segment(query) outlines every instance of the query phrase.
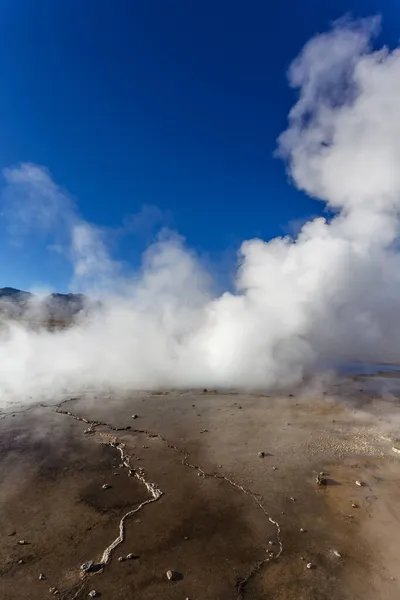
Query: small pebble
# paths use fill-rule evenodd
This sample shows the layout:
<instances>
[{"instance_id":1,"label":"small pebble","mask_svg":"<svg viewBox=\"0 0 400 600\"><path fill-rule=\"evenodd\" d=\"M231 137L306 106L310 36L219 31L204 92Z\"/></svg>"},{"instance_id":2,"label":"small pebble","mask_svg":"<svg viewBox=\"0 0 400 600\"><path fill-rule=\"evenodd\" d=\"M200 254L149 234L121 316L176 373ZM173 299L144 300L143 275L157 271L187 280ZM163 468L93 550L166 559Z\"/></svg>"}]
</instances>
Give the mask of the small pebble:
<instances>
[{"instance_id":1,"label":"small pebble","mask_svg":"<svg viewBox=\"0 0 400 600\"><path fill-rule=\"evenodd\" d=\"M291 495L290 500L294 502L295 500L296 499L292 496Z\"/></svg>"},{"instance_id":2,"label":"small pebble","mask_svg":"<svg viewBox=\"0 0 400 600\"><path fill-rule=\"evenodd\" d=\"M50 593L54 595L56 595L60 592L59 591L56 587L50 587L49 590Z\"/></svg>"},{"instance_id":3,"label":"small pebble","mask_svg":"<svg viewBox=\"0 0 400 600\"><path fill-rule=\"evenodd\" d=\"M40 573L39 576L39 580L45 580L46 578L44 574Z\"/></svg>"},{"instance_id":4,"label":"small pebble","mask_svg":"<svg viewBox=\"0 0 400 600\"><path fill-rule=\"evenodd\" d=\"M138 558L135 554L131 553L128 553L125 558L128 560L130 560Z\"/></svg>"},{"instance_id":5,"label":"small pebble","mask_svg":"<svg viewBox=\"0 0 400 600\"><path fill-rule=\"evenodd\" d=\"M8 535L8 536L12 536L16 535L16 531L14 530L15 531L11 531Z\"/></svg>"},{"instance_id":6,"label":"small pebble","mask_svg":"<svg viewBox=\"0 0 400 600\"><path fill-rule=\"evenodd\" d=\"M26 545L26 541L24 540L19 540L18 543L20 545Z\"/></svg>"},{"instance_id":7,"label":"small pebble","mask_svg":"<svg viewBox=\"0 0 400 600\"><path fill-rule=\"evenodd\" d=\"M122 562L126 559L122 556L120 556L119 558L118 556L118 561L121 562Z\"/></svg>"},{"instance_id":8,"label":"small pebble","mask_svg":"<svg viewBox=\"0 0 400 600\"><path fill-rule=\"evenodd\" d=\"M258 457L263 458L265 457L265 452L262 451L258 453Z\"/></svg>"},{"instance_id":9,"label":"small pebble","mask_svg":"<svg viewBox=\"0 0 400 600\"><path fill-rule=\"evenodd\" d=\"M300 528L300 532L305 532L306 530L304 528Z\"/></svg>"},{"instance_id":10,"label":"small pebble","mask_svg":"<svg viewBox=\"0 0 400 600\"><path fill-rule=\"evenodd\" d=\"M352 501L351 506L354 508L358 508L358 505L353 502Z\"/></svg>"},{"instance_id":11,"label":"small pebble","mask_svg":"<svg viewBox=\"0 0 400 600\"><path fill-rule=\"evenodd\" d=\"M103 484L102 487L102 489L108 489L112 487L108 484Z\"/></svg>"},{"instance_id":12,"label":"small pebble","mask_svg":"<svg viewBox=\"0 0 400 600\"><path fill-rule=\"evenodd\" d=\"M93 590L89 592L88 595L89 597L93 597L91 598L97 597L98 593L94 590Z\"/></svg>"},{"instance_id":13,"label":"small pebble","mask_svg":"<svg viewBox=\"0 0 400 600\"><path fill-rule=\"evenodd\" d=\"M357 486L362 487L363 483L359 480L356 480L355 483Z\"/></svg>"},{"instance_id":14,"label":"small pebble","mask_svg":"<svg viewBox=\"0 0 400 600\"><path fill-rule=\"evenodd\" d=\"M21 558L18 562L18 564L22 565L23 563L24 565L24 560L22 559Z\"/></svg>"},{"instance_id":15,"label":"small pebble","mask_svg":"<svg viewBox=\"0 0 400 600\"><path fill-rule=\"evenodd\" d=\"M336 550L333 550L334 555L338 557L339 558L341 558L341 554L337 551L339 550L334 549Z\"/></svg>"},{"instance_id":16,"label":"small pebble","mask_svg":"<svg viewBox=\"0 0 400 600\"><path fill-rule=\"evenodd\" d=\"M276 469L277 471L277 467L274 466L274 467L271 468L275 471Z\"/></svg>"},{"instance_id":17,"label":"small pebble","mask_svg":"<svg viewBox=\"0 0 400 600\"><path fill-rule=\"evenodd\" d=\"M307 569L313 569L314 567L315 566L311 563L307 563Z\"/></svg>"},{"instance_id":18,"label":"small pebble","mask_svg":"<svg viewBox=\"0 0 400 600\"><path fill-rule=\"evenodd\" d=\"M138 417L138 415L137 414L133 414L132 417L132 419L137 419Z\"/></svg>"},{"instance_id":19,"label":"small pebble","mask_svg":"<svg viewBox=\"0 0 400 600\"><path fill-rule=\"evenodd\" d=\"M173 572L170 570L169 569L166 573L167 579L171 581L172 579L173 581L174 576Z\"/></svg>"}]
</instances>

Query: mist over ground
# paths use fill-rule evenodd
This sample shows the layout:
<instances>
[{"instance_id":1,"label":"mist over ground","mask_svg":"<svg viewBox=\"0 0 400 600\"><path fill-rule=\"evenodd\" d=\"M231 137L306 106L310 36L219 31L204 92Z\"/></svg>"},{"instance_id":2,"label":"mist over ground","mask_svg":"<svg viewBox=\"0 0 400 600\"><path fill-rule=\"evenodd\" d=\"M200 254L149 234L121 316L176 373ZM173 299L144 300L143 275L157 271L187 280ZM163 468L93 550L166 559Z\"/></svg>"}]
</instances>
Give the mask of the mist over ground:
<instances>
[{"instance_id":1,"label":"mist over ground","mask_svg":"<svg viewBox=\"0 0 400 600\"><path fill-rule=\"evenodd\" d=\"M73 262L74 276L70 289L85 292L91 299L100 298L103 305L61 331L32 330L21 321L2 319L0 352L0 406L9 401L27 402L91 388L108 387L121 390L166 387L217 387L264 388L294 386L308 373L319 373L353 360L372 362L400 361L400 260L398 238L400 231L400 49L372 49L371 43L379 28L379 19L336 22L330 31L312 38L291 65L287 78L299 96L289 115L287 129L278 140L277 155L285 160L291 183L327 204L327 217L309 220L296 237L280 237L267 242L260 239L245 240L240 247L234 291L216 295L213 279L179 234L165 230L144 254L141 270L130 275L111 257L101 229L81 219L72 198L53 181L47 169L33 164L23 164L6 169L2 208L13 233L34 229L55 235L54 243Z\"/></svg>"}]
</instances>

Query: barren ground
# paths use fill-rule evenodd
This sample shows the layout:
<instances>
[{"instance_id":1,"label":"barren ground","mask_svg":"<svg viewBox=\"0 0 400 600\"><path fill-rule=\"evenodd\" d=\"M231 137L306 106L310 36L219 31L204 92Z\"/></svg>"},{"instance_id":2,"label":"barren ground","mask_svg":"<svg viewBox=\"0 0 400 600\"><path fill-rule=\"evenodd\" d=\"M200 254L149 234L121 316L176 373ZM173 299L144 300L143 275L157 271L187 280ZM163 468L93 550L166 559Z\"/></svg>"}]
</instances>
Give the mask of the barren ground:
<instances>
[{"instance_id":1,"label":"barren ground","mask_svg":"<svg viewBox=\"0 0 400 600\"><path fill-rule=\"evenodd\" d=\"M400 407L396 392L382 395L370 390L374 379L352 378L321 395L304 392L289 396L194 391L94 396L89 393L56 406L36 407L0 416L0 596L2 600L41 600L52 597L51 587L65 600L82 599L93 589L104 599L181 600L306 600L391 600L400 597L400 568L398 558L400 546L400 455L391 450L400 425ZM147 500L152 500L125 520L124 541L114 549L100 572L83 575L79 565L89 560L99 563L105 549L118 537L121 518ZM145 485L153 482L163 493L157 500ZM318 487L315 476L324 470L328 485ZM169 568L178 574L175 581L167 581L166 572ZM73 416L102 423L93 426ZM134 558L120 562L130 552Z\"/></svg>"}]
</instances>

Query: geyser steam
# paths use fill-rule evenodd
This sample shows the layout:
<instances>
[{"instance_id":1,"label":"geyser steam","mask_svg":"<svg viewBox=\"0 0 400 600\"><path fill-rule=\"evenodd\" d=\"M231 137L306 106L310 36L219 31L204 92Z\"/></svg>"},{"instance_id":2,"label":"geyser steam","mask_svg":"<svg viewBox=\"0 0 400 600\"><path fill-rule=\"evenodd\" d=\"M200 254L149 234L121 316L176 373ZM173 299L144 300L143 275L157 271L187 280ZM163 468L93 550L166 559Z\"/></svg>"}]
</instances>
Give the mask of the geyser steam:
<instances>
[{"instance_id":1,"label":"geyser steam","mask_svg":"<svg viewBox=\"0 0 400 600\"><path fill-rule=\"evenodd\" d=\"M278 238L268 242L256 239L242 243L235 292L214 297L209 276L178 236L164 233L145 254L141 271L130 278L123 275L106 250L101 231L82 220L68 195L57 187L46 170L29 163L6 170L5 210L15 223L61 231L60 214L65 225L56 243L67 243L74 266L75 286L102 293L104 308L71 328L58 332L35 332L11 322L2 333L0 349L0 388L2 398L37 398L90 387L149 388L160 386L230 386L265 387L297 384L305 373L352 359L375 361L400 360L400 257L398 251L400 192L400 49L372 51L369 44L380 23L375 19L354 22L342 21L335 24L332 30L309 41L289 70L289 83L299 90L299 98L289 115L289 126L279 139L278 153L287 160L290 175L297 187L326 202L334 215L331 219L317 218L305 224L297 238Z\"/></svg>"}]
</instances>

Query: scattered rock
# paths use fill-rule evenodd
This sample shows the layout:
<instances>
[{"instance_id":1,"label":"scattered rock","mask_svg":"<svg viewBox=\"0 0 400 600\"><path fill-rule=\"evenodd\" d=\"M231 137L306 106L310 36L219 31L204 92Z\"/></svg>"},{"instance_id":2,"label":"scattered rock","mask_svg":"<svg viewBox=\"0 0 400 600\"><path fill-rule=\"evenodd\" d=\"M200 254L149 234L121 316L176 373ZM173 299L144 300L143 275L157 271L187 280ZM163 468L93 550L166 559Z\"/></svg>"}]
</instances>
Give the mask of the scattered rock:
<instances>
[{"instance_id":1,"label":"scattered rock","mask_svg":"<svg viewBox=\"0 0 400 600\"><path fill-rule=\"evenodd\" d=\"M132 419L137 419L138 417L138 415L137 414L133 414L132 417Z\"/></svg>"},{"instance_id":2,"label":"scattered rock","mask_svg":"<svg viewBox=\"0 0 400 600\"><path fill-rule=\"evenodd\" d=\"M274 466L272 468L274 471L278 469L276 468L278 467Z\"/></svg>"},{"instance_id":3,"label":"scattered rock","mask_svg":"<svg viewBox=\"0 0 400 600\"><path fill-rule=\"evenodd\" d=\"M107 484L103 484L102 487L102 489L107 489L111 488L111 485Z\"/></svg>"},{"instance_id":4,"label":"scattered rock","mask_svg":"<svg viewBox=\"0 0 400 600\"><path fill-rule=\"evenodd\" d=\"M203 393L207 393L208 391L208 389L204 388L203 391Z\"/></svg>"},{"instance_id":5,"label":"scattered rock","mask_svg":"<svg viewBox=\"0 0 400 600\"><path fill-rule=\"evenodd\" d=\"M314 567L313 563L309 562L308 564L307 562L307 569L313 569Z\"/></svg>"},{"instance_id":6,"label":"scattered rock","mask_svg":"<svg viewBox=\"0 0 400 600\"><path fill-rule=\"evenodd\" d=\"M55 587L50 587L49 590L50 593L54 595L55 595L59 594L59 590Z\"/></svg>"},{"instance_id":7,"label":"scattered rock","mask_svg":"<svg viewBox=\"0 0 400 600\"><path fill-rule=\"evenodd\" d=\"M258 453L258 457L263 458L267 455L266 454L264 451L262 451Z\"/></svg>"},{"instance_id":8,"label":"scattered rock","mask_svg":"<svg viewBox=\"0 0 400 600\"><path fill-rule=\"evenodd\" d=\"M208 429L203 429L199 432L202 433L208 432Z\"/></svg>"},{"instance_id":9,"label":"scattered rock","mask_svg":"<svg viewBox=\"0 0 400 600\"><path fill-rule=\"evenodd\" d=\"M324 472L321 472L317 475L316 480L317 485L327 485L327 480L325 476Z\"/></svg>"},{"instance_id":10,"label":"scattered rock","mask_svg":"<svg viewBox=\"0 0 400 600\"><path fill-rule=\"evenodd\" d=\"M400 446L393 446L392 449L393 452L400 454Z\"/></svg>"},{"instance_id":11,"label":"scattered rock","mask_svg":"<svg viewBox=\"0 0 400 600\"><path fill-rule=\"evenodd\" d=\"M269 540L268 544L271 545L275 544L274 543L274 541L270 540Z\"/></svg>"},{"instance_id":12,"label":"scattered rock","mask_svg":"<svg viewBox=\"0 0 400 600\"><path fill-rule=\"evenodd\" d=\"M28 543L24 540L19 540L18 543L20 545L25 545Z\"/></svg>"},{"instance_id":13,"label":"scattered rock","mask_svg":"<svg viewBox=\"0 0 400 600\"><path fill-rule=\"evenodd\" d=\"M88 594L88 596L93 598L98 596L98 592L95 590L91 590Z\"/></svg>"},{"instance_id":14,"label":"scattered rock","mask_svg":"<svg viewBox=\"0 0 400 600\"><path fill-rule=\"evenodd\" d=\"M178 581L182 579L183 579L183 575L180 572L176 571L169 570L166 572L166 576L169 581Z\"/></svg>"},{"instance_id":15,"label":"scattered rock","mask_svg":"<svg viewBox=\"0 0 400 600\"><path fill-rule=\"evenodd\" d=\"M12 536L16 535L16 531L14 530L12 531L9 533L8 532L8 536Z\"/></svg>"},{"instance_id":16,"label":"scattered rock","mask_svg":"<svg viewBox=\"0 0 400 600\"><path fill-rule=\"evenodd\" d=\"M40 573L39 576L39 580L46 580L46 578L44 574Z\"/></svg>"},{"instance_id":17,"label":"scattered rock","mask_svg":"<svg viewBox=\"0 0 400 600\"><path fill-rule=\"evenodd\" d=\"M123 562L125 559L125 557L121 556L119 558L118 556L118 561L121 562Z\"/></svg>"},{"instance_id":18,"label":"scattered rock","mask_svg":"<svg viewBox=\"0 0 400 600\"><path fill-rule=\"evenodd\" d=\"M22 559L21 558L18 562L19 566L20 565L24 564L24 560Z\"/></svg>"},{"instance_id":19,"label":"scattered rock","mask_svg":"<svg viewBox=\"0 0 400 600\"><path fill-rule=\"evenodd\" d=\"M139 556L134 554L135 553L128 553L125 558L127 559L125 560L134 560L139 558Z\"/></svg>"},{"instance_id":20,"label":"scattered rock","mask_svg":"<svg viewBox=\"0 0 400 600\"><path fill-rule=\"evenodd\" d=\"M333 552L333 553L336 557L341 558L341 555L338 550L334 549Z\"/></svg>"},{"instance_id":21,"label":"scattered rock","mask_svg":"<svg viewBox=\"0 0 400 600\"><path fill-rule=\"evenodd\" d=\"M354 508L358 508L358 505L353 502L351 502L351 506Z\"/></svg>"},{"instance_id":22,"label":"scattered rock","mask_svg":"<svg viewBox=\"0 0 400 600\"><path fill-rule=\"evenodd\" d=\"M357 486L361 487L363 486L363 482L360 480L356 480L355 483Z\"/></svg>"},{"instance_id":23,"label":"scattered rock","mask_svg":"<svg viewBox=\"0 0 400 600\"><path fill-rule=\"evenodd\" d=\"M295 501L296 501L295 497L291 496L289 499L294 502Z\"/></svg>"},{"instance_id":24,"label":"scattered rock","mask_svg":"<svg viewBox=\"0 0 400 600\"><path fill-rule=\"evenodd\" d=\"M305 532L307 531L303 528L300 528L300 532Z\"/></svg>"}]
</instances>

